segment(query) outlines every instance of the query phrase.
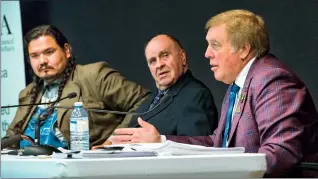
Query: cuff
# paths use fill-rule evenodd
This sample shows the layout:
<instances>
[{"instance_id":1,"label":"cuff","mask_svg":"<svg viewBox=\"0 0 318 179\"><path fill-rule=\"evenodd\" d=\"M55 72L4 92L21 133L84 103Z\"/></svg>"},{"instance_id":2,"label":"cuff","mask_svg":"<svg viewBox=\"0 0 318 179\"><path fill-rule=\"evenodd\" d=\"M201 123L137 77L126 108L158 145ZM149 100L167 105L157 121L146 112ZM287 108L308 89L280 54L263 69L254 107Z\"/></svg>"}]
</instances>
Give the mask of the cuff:
<instances>
[{"instance_id":1,"label":"cuff","mask_svg":"<svg viewBox=\"0 0 318 179\"><path fill-rule=\"evenodd\" d=\"M161 143L165 143L167 140L165 135L161 135Z\"/></svg>"}]
</instances>

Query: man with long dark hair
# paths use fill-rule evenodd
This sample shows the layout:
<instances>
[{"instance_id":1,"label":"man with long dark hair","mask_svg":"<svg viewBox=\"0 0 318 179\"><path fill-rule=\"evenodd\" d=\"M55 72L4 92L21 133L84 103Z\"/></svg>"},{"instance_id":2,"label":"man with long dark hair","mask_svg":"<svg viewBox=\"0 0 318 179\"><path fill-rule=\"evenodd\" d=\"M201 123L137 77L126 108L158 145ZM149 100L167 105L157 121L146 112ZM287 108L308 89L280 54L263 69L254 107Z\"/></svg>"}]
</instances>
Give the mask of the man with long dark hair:
<instances>
[{"instance_id":1,"label":"man with long dark hair","mask_svg":"<svg viewBox=\"0 0 318 179\"><path fill-rule=\"evenodd\" d=\"M87 106L93 108L123 111L135 111L142 101L147 97L148 91L140 86L122 77L119 72L109 67L107 63L101 62L85 65L77 65L71 51L71 47L66 38L59 29L51 25L41 25L29 31L26 35L24 41L25 49L33 74L33 82L20 92L19 99L19 104L45 103L54 101L66 96L71 92L77 92L77 97L64 100L55 105L66 106L73 106L74 102L81 101ZM70 136L69 125L69 120L72 110L49 108L40 118L41 122L40 133L41 144L67 148ZM130 115L125 116L106 113L96 112L89 111L90 145L97 145L103 143L109 136L115 128L127 126L131 117ZM39 117L39 114L49 106L41 104L40 106L20 107L17 111L16 115L9 127L7 131L7 136L24 134L34 138L36 121ZM12 146L13 148L23 148L30 145L29 141L24 140Z\"/></svg>"}]
</instances>

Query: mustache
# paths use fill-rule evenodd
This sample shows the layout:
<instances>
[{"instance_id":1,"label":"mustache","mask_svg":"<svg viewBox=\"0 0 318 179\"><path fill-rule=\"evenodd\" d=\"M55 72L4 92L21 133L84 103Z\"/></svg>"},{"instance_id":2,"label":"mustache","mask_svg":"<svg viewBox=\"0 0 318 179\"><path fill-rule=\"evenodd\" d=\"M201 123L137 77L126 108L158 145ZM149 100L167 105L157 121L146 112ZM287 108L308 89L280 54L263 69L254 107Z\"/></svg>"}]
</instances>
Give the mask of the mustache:
<instances>
[{"instance_id":1,"label":"mustache","mask_svg":"<svg viewBox=\"0 0 318 179\"><path fill-rule=\"evenodd\" d=\"M41 64L43 65L39 65L41 66L37 69L40 71L49 69L53 69L54 68L46 64Z\"/></svg>"}]
</instances>

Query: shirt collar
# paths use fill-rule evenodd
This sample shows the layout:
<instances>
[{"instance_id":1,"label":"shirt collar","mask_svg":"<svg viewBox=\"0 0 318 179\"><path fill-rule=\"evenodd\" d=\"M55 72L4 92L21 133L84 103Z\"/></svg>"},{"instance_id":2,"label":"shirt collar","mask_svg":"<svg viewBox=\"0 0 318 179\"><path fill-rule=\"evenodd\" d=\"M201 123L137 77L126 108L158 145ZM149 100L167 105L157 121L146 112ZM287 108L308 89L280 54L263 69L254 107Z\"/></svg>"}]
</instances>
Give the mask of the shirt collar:
<instances>
[{"instance_id":1,"label":"shirt collar","mask_svg":"<svg viewBox=\"0 0 318 179\"><path fill-rule=\"evenodd\" d=\"M169 89L169 88L165 90L160 90L159 88L157 92L165 95L168 91Z\"/></svg>"},{"instance_id":2,"label":"shirt collar","mask_svg":"<svg viewBox=\"0 0 318 179\"><path fill-rule=\"evenodd\" d=\"M44 86L45 87L49 87L47 88L53 87L59 85L62 80L61 76L60 78L59 78L55 80L50 84L48 84L45 80L44 83L43 82Z\"/></svg>"},{"instance_id":3,"label":"shirt collar","mask_svg":"<svg viewBox=\"0 0 318 179\"><path fill-rule=\"evenodd\" d=\"M253 58L246 64L237 77L235 81L235 84L239 86L241 90L243 88L245 81L246 78L249 70L253 62L255 61L256 57Z\"/></svg>"}]
</instances>

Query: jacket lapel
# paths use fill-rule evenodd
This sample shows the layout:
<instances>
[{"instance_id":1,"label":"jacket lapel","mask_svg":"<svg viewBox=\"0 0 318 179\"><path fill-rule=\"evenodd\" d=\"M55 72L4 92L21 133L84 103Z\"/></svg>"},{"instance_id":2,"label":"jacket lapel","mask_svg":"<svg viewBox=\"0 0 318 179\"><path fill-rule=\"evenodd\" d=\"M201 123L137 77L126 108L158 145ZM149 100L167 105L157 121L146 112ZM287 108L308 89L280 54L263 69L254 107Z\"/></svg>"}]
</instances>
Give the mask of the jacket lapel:
<instances>
[{"instance_id":1,"label":"jacket lapel","mask_svg":"<svg viewBox=\"0 0 318 179\"><path fill-rule=\"evenodd\" d=\"M244 108L246 101L248 93L248 91L252 77L251 78L247 78L244 85L243 89L238 99L237 105L235 109L233 109L233 114L234 112L231 128L229 138L229 143L230 143L234 133L237 127L239 121L244 110Z\"/></svg>"},{"instance_id":2,"label":"jacket lapel","mask_svg":"<svg viewBox=\"0 0 318 179\"><path fill-rule=\"evenodd\" d=\"M58 106L60 106L73 107L74 103L79 101L80 99L81 93L80 88L77 84L72 81L69 80L66 84L63 90L61 97L62 98L66 96L70 93L74 92L78 95L75 97L70 99L68 98L63 100L59 102ZM68 110L71 110L69 109L59 108L57 117L58 125L59 127L62 123L64 118L63 117Z\"/></svg>"},{"instance_id":3,"label":"jacket lapel","mask_svg":"<svg viewBox=\"0 0 318 179\"><path fill-rule=\"evenodd\" d=\"M142 118L142 119L146 121L150 119L153 116L157 114L167 107L169 104L173 102L173 97L168 94L169 92L167 94L163 96L160 100L159 105L154 107L153 110L145 114Z\"/></svg>"},{"instance_id":4,"label":"jacket lapel","mask_svg":"<svg viewBox=\"0 0 318 179\"><path fill-rule=\"evenodd\" d=\"M238 100L240 101L237 104L237 105L236 109L233 109L234 114L232 122L231 129L229 137L229 145L237 128L238 124L239 121L244 111L244 109L248 96L248 90L250 86L253 76L257 74L256 66L257 66L260 60L259 61L259 57L257 57L251 66L247 75L243 88L242 92Z\"/></svg>"},{"instance_id":5,"label":"jacket lapel","mask_svg":"<svg viewBox=\"0 0 318 179\"><path fill-rule=\"evenodd\" d=\"M159 105L154 108L154 109L143 116L142 119L146 121L150 119L153 116L157 114L170 105L173 101L175 96L178 95L178 94L185 84L187 84L191 77L192 78L193 78L192 74L190 70L187 70L187 72L181 76L178 80L174 85L170 87L169 91L160 99ZM149 102L148 105L148 106L150 105L153 99L152 97L150 104Z\"/></svg>"},{"instance_id":6,"label":"jacket lapel","mask_svg":"<svg viewBox=\"0 0 318 179\"><path fill-rule=\"evenodd\" d=\"M16 113L20 115L18 119L17 124L22 120L25 115L29 115L28 116L22 127L22 131L24 131L31 118L31 114L32 116L37 106L35 105L34 107L33 105L29 113L30 114L27 114L28 110L29 107L22 107L19 109L20 111ZM23 104L30 104L31 100L31 97L28 92L28 95L19 99L20 102L18 103ZM39 90L41 91L39 92L36 100L35 99L35 103L40 103L43 94L43 90Z\"/></svg>"},{"instance_id":7,"label":"jacket lapel","mask_svg":"<svg viewBox=\"0 0 318 179\"><path fill-rule=\"evenodd\" d=\"M220 119L219 122L218 126L219 126L217 131L215 140L214 145L216 147L220 147L222 146L223 134L225 126L226 117L227 111L229 104L229 99L230 87L229 87L223 100L221 111Z\"/></svg>"},{"instance_id":8,"label":"jacket lapel","mask_svg":"<svg viewBox=\"0 0 318 179\"><path fill-rule=\"evenodd\" d=\"M136 112L141 113L146 112L151 104L154 97L152 93L141 105L136 111ZM130 126L133 127L138 127L139 125L137 121L138 117L140 117L144 120L145 120L147 116L145 116L149 113L147 113L143 115L134 115L131 119Z\"/></svg>"}]
</instances>

